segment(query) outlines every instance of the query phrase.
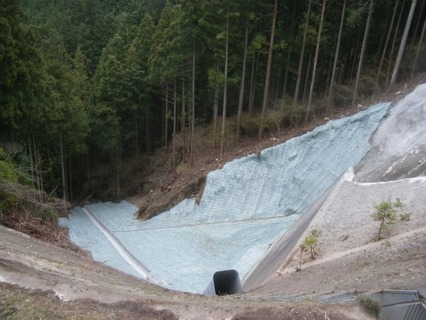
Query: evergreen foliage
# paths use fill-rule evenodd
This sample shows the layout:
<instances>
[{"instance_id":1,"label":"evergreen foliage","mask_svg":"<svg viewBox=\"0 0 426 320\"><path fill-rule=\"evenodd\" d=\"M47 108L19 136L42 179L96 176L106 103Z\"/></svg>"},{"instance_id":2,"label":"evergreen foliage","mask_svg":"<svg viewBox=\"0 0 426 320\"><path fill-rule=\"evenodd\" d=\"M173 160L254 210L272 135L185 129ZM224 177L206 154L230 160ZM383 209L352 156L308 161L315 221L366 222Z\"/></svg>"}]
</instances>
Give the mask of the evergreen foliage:
<instances>
[{"instance_id":1,"label":"evergreen foliage","mask_svg":"<svg viewBox=\"0 0 426 320\"><path fill-rule=\"evenodd\" d=\"M378 240L382 239L382 233L384 229L389 227L396 219L397 218L396 211L394 208L394 204L390 201L382 201L382 202L376 205L375 207L375 211L372 215L372 217L375 221L379 221L380 222L379 229L377 234L377 238ZM400 201L398 201L397 205L399 206Z\"/></svg>"},{"instance_id":2,"label":"evergreen foliage","mask_svg":"<svg viewBox=\"0 0 426 320\"><path fill-rule=\"evenodd\" d=\"M17 177L13 163L6 161L5 157L5 153L2 147L0 145L0 179L4 179L10 181L16 181Z\"/></svg>"},{"instance_id":3,"label":"evergreen foliage","mask_svg":"<svg viewBox=\"0 0 426 320\"><path fill-rule=\"evenodd\" d=\"M299 266L297 267L297 271L300 271L302 268L304 253L308 250L309 250L311 259L314 259L316 254L318 253L319 238L321 234L321 231L317 229L313 229L307 234L303 240L299 245L300 255L299 262Z\"/></svg>"},{"instance_id":4,"label":"evergreen foliage","mask_svg":"<svg viewBox=\"0 0 426 320\"><path fill-rule=\"evenodd\" d=\"M185 136L177 147L176 134L196 130L195 123L212 124L215 140L219 120L222 115L222 145L232 130L237 140L241 135L253 135L261 128L267 136L276 130L301 125L304 119L313 119L343 108L346 104L387 90L392 70L399 71L397 81L404 81L409 75L426 70L425 59L418 59L425 51L423 40L425 13L419 2L411 1L411 7L402 1L367 0L357 1L277 1L277 7L259 0L168 1L138 0L120 1L86 0L42 2L35 0L0 0L0 140L22 144L30 169L30 175L39 190L56 190L69 200L90 181L94 167L100 163L108 166L107 180L114 184L117 196L122 178L123 160L129 157L137 158L143 153L173 142L172 157L181 148L187 152L195 152ZM271 24L276 12L275 35L271 38ZM236 123L227 120L237 115ZM402 33L408 38L400 42ZM400 53L396 66L396 52ZM400 65L401 54L406 54Z\"/></svg>"},{"instance_id":5,"label":"evergreen foliage","mask_svg":"<svg viewBox=\"0 0 426 320\"><path fill-rule=\"evenodd\" d=\"M306 249L309 249L311 257L311 259L314 259L318 249L319 238L321 234L321 231L317 229L314 229L304 238L303 243Z\"/></svg>"}]
</instances>

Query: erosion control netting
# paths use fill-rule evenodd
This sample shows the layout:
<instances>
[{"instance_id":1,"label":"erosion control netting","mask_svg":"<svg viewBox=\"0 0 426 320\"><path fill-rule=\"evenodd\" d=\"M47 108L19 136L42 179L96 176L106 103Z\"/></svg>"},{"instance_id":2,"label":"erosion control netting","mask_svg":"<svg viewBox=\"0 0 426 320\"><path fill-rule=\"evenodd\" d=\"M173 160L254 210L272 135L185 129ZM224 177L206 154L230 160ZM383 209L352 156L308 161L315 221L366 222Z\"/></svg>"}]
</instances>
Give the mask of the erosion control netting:
<instances>
[{"instance_id":1,"label":"erosion control netting","mask_svg":"<svg viewBox=\"0 0 426 320\"><path fill-rule=\"evenodd\" d=\"M86 207L124 246L131 254L148 268L156 277L164 280L170 289L199 293L203 292L216 272L222 270L236 270L243 278L262 256L271 244L293 224L298 218L347 168L356 164L371 147L369 139L388 110L389 103L381 103L353 116L331 121L302 136L289 140L285 143L262 151L260 158L254 155L241 158L226 164L222 169L212 172L208 175L203 196L198 206L193 199L186 199L170 210L142 223L134 218L137 208L127 202L90 204ZM70 235L73 242L92 253L93 258L128 273L139 276L121 257L81 209L77 206L68 219L61 219L60 223L70 229Z\"/></svg>"}]
</instances>

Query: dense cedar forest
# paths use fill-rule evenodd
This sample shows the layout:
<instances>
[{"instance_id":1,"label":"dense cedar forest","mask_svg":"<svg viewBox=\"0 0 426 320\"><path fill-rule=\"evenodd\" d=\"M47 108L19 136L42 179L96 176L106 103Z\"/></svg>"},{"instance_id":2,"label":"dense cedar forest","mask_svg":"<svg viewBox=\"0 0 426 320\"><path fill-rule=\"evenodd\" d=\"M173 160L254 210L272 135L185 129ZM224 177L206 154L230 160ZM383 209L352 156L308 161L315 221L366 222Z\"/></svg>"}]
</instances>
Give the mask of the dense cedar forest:
<instances>
[{"instance_id":1,"label":"dense cedar forest","mask_svg":"<svg viewBox=\"0 0 426 320\"><path fill-rule=\"evenodd\" d=\"M170 171L180 158L191 159L200 144L216 146L218 159L224 153L228 142L240 139L270 137L279 130L302 125L317 118L330 116L337 110L358 104L366 98L381 95L426 69L426 47L424 40L426 21L426 1L406 0L173 0L0 0L0 211L5 209L19 192L14 184L27 185L46 194L73 200L105 181L120 198L124 174L129 167L144 167L146 155L164 148L171 160Z\"/></svg>"}]
</instances>

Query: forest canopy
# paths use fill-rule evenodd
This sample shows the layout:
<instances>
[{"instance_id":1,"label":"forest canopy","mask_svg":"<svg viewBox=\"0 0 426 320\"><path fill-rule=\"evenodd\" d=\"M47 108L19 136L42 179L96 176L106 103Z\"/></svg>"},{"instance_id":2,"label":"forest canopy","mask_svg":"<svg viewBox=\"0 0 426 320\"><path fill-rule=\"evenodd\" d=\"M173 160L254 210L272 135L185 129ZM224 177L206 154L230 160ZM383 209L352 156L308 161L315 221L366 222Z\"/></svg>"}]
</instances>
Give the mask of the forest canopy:
<instances>
[{"instance_id":1,"label":"forest canopy","mask_svg":"<svg viewBox=\"0 0 426 320\"><path fill-rule=\"evenodd\" d=\"M226 150L226 141L250 137L256 139L283 129L302 125L319 117L331 116L336 111L359 103L368 97L378 96L426 69L426 48L424 41L426 22L426 1L406 0L282 0L278 1L240 0L71 0L0 0L0 181L16 180L15 169L24 175L36 188L70 200L92 191L105 183L113 189L116 197L120 199L124 172L127 162L137 161L143 166L142 156L167 146L172 161L169 169L173 171L179 160L178 153L189 160L200 143L217 145L218 157ZM196 138L201 129L209 134L201 139ZM107 168L106 172L99 173L100 164Z\"/></svg>"}]
</instances>

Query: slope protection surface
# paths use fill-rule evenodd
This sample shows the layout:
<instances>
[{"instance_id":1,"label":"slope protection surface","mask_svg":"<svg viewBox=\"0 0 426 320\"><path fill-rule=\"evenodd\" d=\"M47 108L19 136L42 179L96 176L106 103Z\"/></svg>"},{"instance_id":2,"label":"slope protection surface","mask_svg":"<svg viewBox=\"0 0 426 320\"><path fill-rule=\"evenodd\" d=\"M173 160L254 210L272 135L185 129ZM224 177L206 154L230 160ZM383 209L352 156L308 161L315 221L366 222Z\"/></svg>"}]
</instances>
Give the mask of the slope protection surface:
<instances>
[{"instance_id":1,"label":"slope protection surface","mask_svg":"<svg viewBox=\"0 0 426 320\"><path fill-rule=\"evenodd\" d=\"M363 182L388 181L404 178L422 176L426 176L426 83L416 87L414 91L399 101L393 104L388 113L386 118L371 138L373 147L356 167L356 180Z\"/></svg>"},{"instance_id":2,"label":"slope protection surface","mask_svg":"<svg viewBox=\"0 0 426 320\"><path fill-rule=\"evenodd\" d=\"M242 278L254 266L271 244L295 222L299 217L347 168L355 165L371 147L369 139L388 110L389 103L381 103L353 116L331 121L302 136L294 138L283 144L263 150L259 158L253 155L238 159L226 164L222 169L212 172L208 175L203 196L198 206L193 199L186 199L172 209L144 222L134 219L137 208L126 202L114 203L99 203L86 206L93 214L132 254L157 276L165 281L170 289L199 293L205 289L216 270L236 269ZM60 223L69 228L72 241L82 248L90 251L94 259L131 274L138 276L136 272L128 266L84 213L82 208L76 207L68 219L61 219Z\"/></svg>"}]
</instances>

